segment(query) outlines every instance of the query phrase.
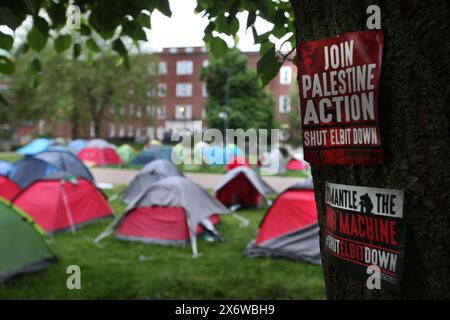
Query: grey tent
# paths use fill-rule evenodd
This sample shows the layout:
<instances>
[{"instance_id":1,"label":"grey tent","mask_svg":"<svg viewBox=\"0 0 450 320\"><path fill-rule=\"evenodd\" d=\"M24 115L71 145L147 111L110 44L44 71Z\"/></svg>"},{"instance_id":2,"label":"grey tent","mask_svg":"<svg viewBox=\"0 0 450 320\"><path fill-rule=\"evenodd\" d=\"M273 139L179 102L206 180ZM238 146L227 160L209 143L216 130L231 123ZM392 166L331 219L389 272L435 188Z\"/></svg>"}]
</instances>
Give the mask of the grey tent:
<instances>
[{"instance_id":1,"label":"grey tent","mask_svg":"<svg viewBox=\"0 0 450 320\"><path fill-rule=\"evenodd\" d=\"M69 151L57 150L49 150L36 154L33 158L37 159L42 160L50 164L64 172L71 174L76 176L85 178L90 181L95 181L91 173L88 168L84 165L82 161Z\"/></svg>"},{"instance_id":2,"label":"grey tent","mask_svg":"<svg viewBox=\"0 0 450 320\"><path fill-rule=\"evenodd\" d=\"M266 195L275 192L269 185L250 168L244 166L240 166L229 171L218 185L214 189L217 199L228 207L238 205L243 208L247 207L256 207L260 205L264 199Z\"/></svg>"},{"instance_id":3,"label":"grey tent","mask_svg":"<svg viewBox=\"0 0 450 320\"><path fill-rule=\"evenodd\" d=\"M167 160L162 159L158 159L149 163L141 169L137 175L123 192L122 197L124 203L129 204L132 200L140 195L144 191L152 184L158 181L167 177L174 176L182 176L182 174L175 165L171 162Z\"/></svg>"},{"instance_id":4,"label":"grey tent","mask_svg":"<svg viewBox=\"0 0 450 320\"><path fill-rule=\"evenodd\" d=\"M97 242L111 233L113 229L117 228L117 238L122 240L161 244L185 244L190 241L194 255L197 256L197 246L196 237L200 227L216 234L213 223L218 221L218 214L229 213L228 209L215 199L205 190L198 185L182 176L172 176L154 183L129 204L123 215L116 220L111 226L96 239Z\"/></svg>"},{"instance_id":5,"label":"grey tent","mask_svg":"<svg viewBox=\"0 0 450 320\"><path fill-rule=\"evenodd\" d=\"M286 172L286 161L282 153L279 149L276 149L272 151L265 154L262 160L262 164L260 169L261 173L268 174L282 174Z\"/></svg>"},{"instance_id":6,"label":"grey tent","mask_svg":"<svg viewBox=\"0 0 450 320\"><path fill-rule=\"evenodd\" d=\"M85 178L90 181L94 181L90 172L78 158L69 152L59 151L44 151L32 157L27 157L15 163L9 172L8 177L23 189L27 187L34 182L44 177L46 177L57 172L65 172L72 175Z\"/></svg>"},{"instance_id":7,"label":"grey tent","mask_svg":"<svg viewBox=\"0 0 450 320\"><path fill-rule=\"evenodd\" d=\"M319 242L319 229L317 219L317 213L316 204L311 181L305 184L297 184L283 192L269 209L262 221L256 239L250 243L246 250L245 255L249 257L282 257L314 264L320 264L321 260Z\"/></svg>"}]
</instances>

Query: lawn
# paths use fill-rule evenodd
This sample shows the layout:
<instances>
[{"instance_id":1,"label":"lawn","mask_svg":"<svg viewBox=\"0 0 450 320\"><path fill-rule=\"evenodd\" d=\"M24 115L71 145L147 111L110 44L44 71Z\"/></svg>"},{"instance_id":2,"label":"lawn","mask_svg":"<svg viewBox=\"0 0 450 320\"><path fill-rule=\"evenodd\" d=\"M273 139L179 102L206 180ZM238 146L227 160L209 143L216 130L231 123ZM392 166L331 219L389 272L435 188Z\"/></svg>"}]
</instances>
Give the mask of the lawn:
<instances>
[{"instance_id":1,"label":"lawn","mask_svg":"<svg viewBox=\"0 0 450 320\"><path fill-rule=\"evenodd\" d=\"M251 221L250 227L245 228L239 227L239 221L229 216L224 217L218 229L226 240L222 243L209 243L202 239L199 242L199 249L204 255L192 260L190 247L171 247L123 242L117 240L112 236L103 240L99 248L91 241L110 223L111 219L87 226L74 234L64 233L48 239L50 246L59 258L58 263L44 271L14 278L5 285L0 285L0 299L158 299L324 299L324 285L321 267L282 259L248 259L242 255L246 246L255 235L259 223L265 210L247 210L240 213ZM66 285L66 267L73 264L81 267L82 290L67 290ZM125 207L116 199L112 204L116 213L121 212ZM120 186L108 192L109 196L120 191Z\"/></svg>"}]
</instances>

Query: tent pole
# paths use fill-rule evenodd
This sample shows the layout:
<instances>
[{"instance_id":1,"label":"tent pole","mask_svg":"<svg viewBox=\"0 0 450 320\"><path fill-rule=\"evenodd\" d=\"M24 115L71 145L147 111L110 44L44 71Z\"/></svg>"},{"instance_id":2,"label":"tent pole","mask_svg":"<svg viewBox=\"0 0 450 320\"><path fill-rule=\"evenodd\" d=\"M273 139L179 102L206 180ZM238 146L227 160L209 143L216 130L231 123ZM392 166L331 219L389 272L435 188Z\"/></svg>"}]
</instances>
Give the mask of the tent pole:
<instances>
[{"instance_id":1,"label":"tent pole","mask_svg":"<svg viewBox=\"0 0 450 320\"><path fill-rule=\"evenodd\" d=\"M74 224L73 218L68 201L67 196L64 189L65 181L61 179L61 183L60 183L63 201L65 208L66 214L68 218L72 234L76 234L76 230Z\"/></svg>"}]
</instances>

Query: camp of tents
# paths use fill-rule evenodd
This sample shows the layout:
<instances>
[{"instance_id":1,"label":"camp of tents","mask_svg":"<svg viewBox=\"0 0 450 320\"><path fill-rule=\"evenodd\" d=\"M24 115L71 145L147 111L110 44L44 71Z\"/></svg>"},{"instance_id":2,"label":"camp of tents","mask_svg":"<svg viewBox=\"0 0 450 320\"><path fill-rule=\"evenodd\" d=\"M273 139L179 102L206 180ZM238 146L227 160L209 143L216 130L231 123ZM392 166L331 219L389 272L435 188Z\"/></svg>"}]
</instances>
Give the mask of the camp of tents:
<instances>
[{"instance_id":1,"label":"camp of tents","mask_svg":"<svg viewBox=\"0 0 450 320\"><path fill-rule=\"evenodd\" d=\"M0 283L18 274L41 270L56 262L56 258L47 245L45 238L67 230L75 234L77 230L87 224L113 216L113 210L107 198L97 186L88 166L92 161L97 165L112 163L137 163L144 166L118 196L127 206L123 212L118 212L108 227L94 239L97 243L113 233L118 240L157 245L190 245L195 258L201 256L196 241L200 235L218 241L226 240L226 234L219 234L221 215L226 214L242 219L235 211L243 209L259 208L266 204L267 209L255 238L244 251L246 257L281 257L314 264L320 264L317 215L312 184L298 184L282 192L272 204L270 198L277 193L255 170L237 147L230 145L224 148L213 147L206 145L199 146L197 152L205 157L205 150L209 150L213 165L225 161L227 172L211 193L186 177L171 161L171 147L153 144L137 155L131 145L123 145L117 148L103 140L96 139L91 141L75 140L65 149L49 144L45 147L42 141L25 147L26 156L15 163L0 161L0 248L15 248L16 252L8 250L8 255L0 260ZM279 152L269 153L270 162L284 160ZM301 170L296 163L293 170Z\"/></svg>"}]
</instances>

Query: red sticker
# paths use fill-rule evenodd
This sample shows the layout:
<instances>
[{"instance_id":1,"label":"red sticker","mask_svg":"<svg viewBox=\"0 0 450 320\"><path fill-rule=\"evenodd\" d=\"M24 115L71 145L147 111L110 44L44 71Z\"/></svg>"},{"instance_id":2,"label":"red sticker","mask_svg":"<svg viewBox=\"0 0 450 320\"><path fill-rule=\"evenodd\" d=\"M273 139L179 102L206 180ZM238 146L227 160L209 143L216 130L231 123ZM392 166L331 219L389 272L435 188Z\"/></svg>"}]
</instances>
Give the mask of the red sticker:
<instances>
[{"instance_id":1,"label":"red sticker","mask_svg":"<svg viewBox=\"0 0 450 320\"><path fill-rule=\"evenodd\" d=\"M304 155L306 161L313 165L322 164L376 164L384 162L385 156L381 146L379 124L378 99L384 37L381 30L371 30L344 34L336 38L325 39L301 43L297 48L298 56L299 89L301 113Z\"/></svg>"}]
</instances>

